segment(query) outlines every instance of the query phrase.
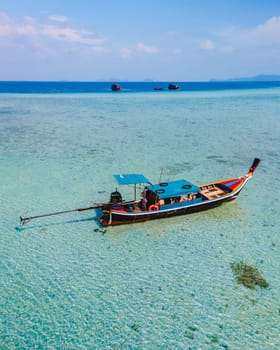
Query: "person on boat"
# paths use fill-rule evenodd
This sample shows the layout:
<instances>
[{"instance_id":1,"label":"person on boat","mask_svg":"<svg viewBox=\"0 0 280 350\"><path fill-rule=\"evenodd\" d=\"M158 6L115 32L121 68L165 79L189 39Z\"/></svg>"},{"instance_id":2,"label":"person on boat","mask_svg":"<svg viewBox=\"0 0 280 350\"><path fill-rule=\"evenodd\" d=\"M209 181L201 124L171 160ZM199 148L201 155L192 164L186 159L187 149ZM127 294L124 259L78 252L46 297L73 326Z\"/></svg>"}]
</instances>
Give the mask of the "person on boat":
<instances>
[{"instance_id":1,"label":"person on boat","mask_svg":"<svg viewBox=\"0 0 280 350\"><path fill-rule=\"evenodd\" d=\"M143 210L146 210L147 209L147 205L148 201L146 197L144 195L141 200L141 208L142 206Z\"/></svg>"},{"instance_id":2,"label":"person on boat","mask_svg":"<svg viewBox=\"0 0 280 350\"><path fill-rule=\"evenodd\" d=\"M188 200L188 196L184 195L180 197L180 202L183 202Z\"/></svg>"}]
</instances>

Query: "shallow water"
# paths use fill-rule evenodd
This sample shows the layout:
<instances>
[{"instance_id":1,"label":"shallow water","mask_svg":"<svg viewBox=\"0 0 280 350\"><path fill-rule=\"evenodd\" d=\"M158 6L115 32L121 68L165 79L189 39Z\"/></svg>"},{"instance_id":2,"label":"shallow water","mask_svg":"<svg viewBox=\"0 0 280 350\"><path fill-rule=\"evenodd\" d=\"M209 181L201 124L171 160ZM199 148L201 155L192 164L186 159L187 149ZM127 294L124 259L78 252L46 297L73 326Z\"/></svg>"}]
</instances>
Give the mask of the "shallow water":
<instances>
[{"instance_id":1,"label":"shallow water","mask_svg":"<svg viewBox=\"0 0 280 350\"><path fill-rule=\"evenodd\" d=\"M279 349L280 299L280 258L278 182L280 167L280 89L260 89L254 90L176 92L169 94L165 92L56 94L0 94L1 184L1 347L7 349ZM153 182L157 182L163 167L163 180L185 178L197 184L245 174L255 156L262 160L254 176L237 200L207 212L144 223L107 228L106 234L97 230L96 213L89 211L73 213L36 220L23 227L19 226L19 215L26 216L86 206L109 199L109 193L116 188L112 173L143 173ZM269 284L269 288L252 290L238 284L231 270L231 263L240 261L256 266ZM134 191L120 189L127 200Z\"/></svg>"}]
</instances>

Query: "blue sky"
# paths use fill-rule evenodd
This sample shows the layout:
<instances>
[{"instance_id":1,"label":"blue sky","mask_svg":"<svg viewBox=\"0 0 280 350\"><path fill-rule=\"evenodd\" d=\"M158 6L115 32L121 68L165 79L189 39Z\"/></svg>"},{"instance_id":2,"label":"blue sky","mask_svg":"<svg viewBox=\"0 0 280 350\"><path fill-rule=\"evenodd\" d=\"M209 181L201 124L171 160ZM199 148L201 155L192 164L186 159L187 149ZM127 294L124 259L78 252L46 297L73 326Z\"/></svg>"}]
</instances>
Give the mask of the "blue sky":
<instances>
[{"instance_id":1,"label":"blue sky","mask_svg":"<svg viewBox=\"0 0 280 350\"><path fill-rule=\"evenodd\" d=\"M280 0L97 0L0 0L0 80L72 80L87 81L116 79L134 81L149 79L161 81L204 81L212 78L223 79L235 77L253 76L259 74L280 74Z\"/></svg>"}]
</instances>

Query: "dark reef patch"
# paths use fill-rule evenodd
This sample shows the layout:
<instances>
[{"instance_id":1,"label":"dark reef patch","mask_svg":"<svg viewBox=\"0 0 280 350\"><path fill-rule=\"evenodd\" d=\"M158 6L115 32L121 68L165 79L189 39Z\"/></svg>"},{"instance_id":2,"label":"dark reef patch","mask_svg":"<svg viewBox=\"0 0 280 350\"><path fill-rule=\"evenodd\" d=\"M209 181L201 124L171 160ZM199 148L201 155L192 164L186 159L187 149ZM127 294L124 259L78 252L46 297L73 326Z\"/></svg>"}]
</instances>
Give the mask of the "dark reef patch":
<instances>
[{"instance_id":1,"label":"dark reef patch","mask_svg":"<svg viewBox=\"0 0 280 350\"><path fill-rule=\"evenodd\" d=\"M249 265L242 262L238 262L240 263L231 263L231 268L237 280L238 284L241 284L250 289L256 289L257 287L258 286L264 288L268 288L269 284L268 283L255 266Z\"/></svg>"}]
</instances>

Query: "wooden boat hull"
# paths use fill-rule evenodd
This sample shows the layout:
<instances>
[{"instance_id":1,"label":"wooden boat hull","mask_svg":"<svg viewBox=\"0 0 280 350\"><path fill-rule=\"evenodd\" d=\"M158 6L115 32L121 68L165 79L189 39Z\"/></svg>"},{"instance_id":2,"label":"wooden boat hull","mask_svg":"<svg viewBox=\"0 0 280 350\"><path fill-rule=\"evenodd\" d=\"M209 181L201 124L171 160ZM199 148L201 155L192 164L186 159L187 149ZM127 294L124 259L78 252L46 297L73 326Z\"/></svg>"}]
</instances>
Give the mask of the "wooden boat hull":
<instances>
[{"instance_id":1,"label":"wooden boat hull","mask_svg":"<svg viewBox=\"0 0 280 350\"><path fill-rule=\"evenodd\" d=\"M116 212L112 212L112 217L110 222L110 215L111 214L107 213L98 220L102 226L117 225L132 223L142 222L155 219L159 219L171 217L176 216L189 214L209 209L214 208L222 204L222 201L214 203L208 203L201 206L188 207L180 209L176 209L167 211L147 212L146 214L136 215L123 215Z\"/></svg>"},{"instance_id":2,"label":"wooden boat hull","mask_svg":"<svg viewBox=\"0 0 280 350\"><path fill-rule=\"evenodd\" d=\"M132 223L142 222L150 220L190 214L214 208L219 206L225 202L235 200L251 176L247 175L242 177L224 180L200 186L202 196L200 200L196 200L178 204L174 206L163 206L158 209L160 210L152 211L141 211L137 212L133 211L126 211L122 206L118 206L107 209L103 209L103 214L99 219L99 221L102 226L117 225Z\"/></svg>"}]
</instances>

